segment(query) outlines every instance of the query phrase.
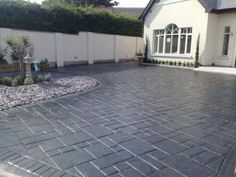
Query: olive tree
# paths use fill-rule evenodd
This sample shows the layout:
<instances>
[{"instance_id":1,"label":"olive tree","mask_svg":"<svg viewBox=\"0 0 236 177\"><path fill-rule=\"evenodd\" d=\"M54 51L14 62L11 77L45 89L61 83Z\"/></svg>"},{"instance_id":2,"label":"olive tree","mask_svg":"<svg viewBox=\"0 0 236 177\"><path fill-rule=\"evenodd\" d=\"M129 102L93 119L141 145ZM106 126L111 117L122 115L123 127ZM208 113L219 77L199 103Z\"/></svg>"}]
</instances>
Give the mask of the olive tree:
<instances>
[{"instance_id":1,"label":"olive tree","mask_svg":"<svg viewBox=\"0 0 236 177\"><path fill-rule=\"evenodd\" d=\"M29 37L27 36L21 36L17 37L13 36L8 36L6 40L7 47L10 49L11 55L13 60L17 60L19 62L21 74L22 73L24 72L23 61L24 63L24 58L26 54L27 51L25 50L29 49L30 54L32 55L33 50L31 41Z\"/></svg>"}]
</instances>

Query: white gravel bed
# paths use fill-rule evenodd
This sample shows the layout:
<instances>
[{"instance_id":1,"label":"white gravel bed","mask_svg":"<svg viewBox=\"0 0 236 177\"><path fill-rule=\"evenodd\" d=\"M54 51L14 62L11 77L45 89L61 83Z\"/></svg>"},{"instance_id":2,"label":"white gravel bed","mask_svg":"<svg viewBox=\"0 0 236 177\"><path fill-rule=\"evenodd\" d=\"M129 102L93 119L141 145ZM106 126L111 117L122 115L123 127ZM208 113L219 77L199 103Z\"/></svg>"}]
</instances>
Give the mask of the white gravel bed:
<instances>
[{"instance_id":1,"label":"white gravel bed","mask_svg":"<svg viewBox=\"0 0 236 177\"><path fill-rule=\"evenodd\" d=\"M52 81L43 83L26 86L11 87L0 85L0 110L2 110L12 108L16 106L34 103L40 101L49 99L73 93L85 91L94 87L98 85L99 81L90 77L82 76L75 76L63 73L50 73L52 76Z\"/></svg>"}]
</instances>

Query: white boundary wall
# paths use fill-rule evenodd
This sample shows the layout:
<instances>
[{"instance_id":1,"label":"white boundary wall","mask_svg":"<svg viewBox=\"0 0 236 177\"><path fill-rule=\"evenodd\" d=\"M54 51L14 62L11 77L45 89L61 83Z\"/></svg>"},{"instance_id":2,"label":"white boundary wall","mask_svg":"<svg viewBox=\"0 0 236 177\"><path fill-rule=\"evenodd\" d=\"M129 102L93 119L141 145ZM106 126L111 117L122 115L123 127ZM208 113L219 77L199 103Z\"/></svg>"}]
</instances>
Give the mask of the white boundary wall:
<instances>
[{"instance_id":1,"label":"white boundary wall","mask_svg":"<svg viewBox=\"0 0 236 177\"><path fill-rule=\"evenodd\" d=\"M47 58L49 61L51 66L63 67L65 65L69 65L87 63L92 64L96 62L109 62L111 61L118 62L121 60L127 60L134 59L137 52L143 52L144 49L143 38L137 37L125 36L117 35L103 34L88 32L80 32L76 35L57 33L43 32L23 30L3 28L0 28L0 47L2 48L6 47L5 41L7 36L16 36L25 35L29 36L33 44L34 50L34 58L38 60ZM8 56L8 61L11 61Z\"/></svg>"}]
</instances>

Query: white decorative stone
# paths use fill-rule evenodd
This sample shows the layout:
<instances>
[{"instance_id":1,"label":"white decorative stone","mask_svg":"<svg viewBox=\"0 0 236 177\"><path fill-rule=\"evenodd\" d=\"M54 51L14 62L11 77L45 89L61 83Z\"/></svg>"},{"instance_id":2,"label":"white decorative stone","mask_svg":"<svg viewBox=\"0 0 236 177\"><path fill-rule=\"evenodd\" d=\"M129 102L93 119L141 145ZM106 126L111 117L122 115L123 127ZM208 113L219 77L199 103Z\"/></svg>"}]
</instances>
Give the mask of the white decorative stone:
<instances>
[{"instance_id":1,"label":"white decorative stone","mask_svg":"<svg viewBox=\"0 0 236 177\"><path fill-rule=\"evenodd\" d=\"M40 101L73 93L84 91L94 87L99 84L99 81L90 77L88 77L72 76L68 74L62 73L51 73L52 78L52 82L45 82L38 84L18 86L16 87L11 87L0 85L0 110L7 109L14 107L18 105L22 105L30 103L34 103Z\"/></svg>"}]
</instances>

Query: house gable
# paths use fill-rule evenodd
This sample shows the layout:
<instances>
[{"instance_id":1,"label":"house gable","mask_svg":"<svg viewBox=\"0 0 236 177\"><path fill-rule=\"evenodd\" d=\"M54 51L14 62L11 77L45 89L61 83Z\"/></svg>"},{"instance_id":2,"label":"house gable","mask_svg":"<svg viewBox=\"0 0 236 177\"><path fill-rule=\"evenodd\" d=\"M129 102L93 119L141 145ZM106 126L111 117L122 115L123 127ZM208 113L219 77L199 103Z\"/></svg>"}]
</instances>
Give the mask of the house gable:
<instances>
[{"instance_id":1,"label":"house gable","mask_svg":"<svg viewBox=\"0 0 236 177\"><path fill-rule=\"evenodd\" d=\"M229 11L236 10L236 1L234 0L198 0L202 6L206 9L206 12L210 12L219 13ZM167 0L150 0L148 4L140 16L140 20L144 21L144 20L148 13L151 9L154 4L156 3L160 3ZM171 1L175 1L177 0L173 0Z\"/></svg>"}]
</instances>

